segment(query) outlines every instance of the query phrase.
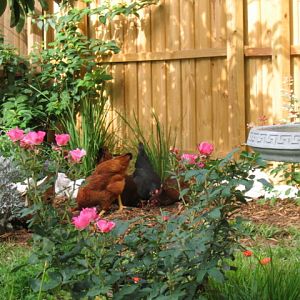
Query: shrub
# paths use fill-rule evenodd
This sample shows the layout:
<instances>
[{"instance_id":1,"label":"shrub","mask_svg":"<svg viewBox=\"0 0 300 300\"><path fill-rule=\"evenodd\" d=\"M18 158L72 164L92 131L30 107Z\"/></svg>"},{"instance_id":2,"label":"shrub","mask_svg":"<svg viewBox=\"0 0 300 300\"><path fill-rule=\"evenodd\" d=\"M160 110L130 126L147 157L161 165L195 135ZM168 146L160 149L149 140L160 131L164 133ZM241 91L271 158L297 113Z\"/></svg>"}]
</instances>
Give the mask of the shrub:
<instances>
[{"instance_id":1,"label":"shrub","mask_svg":"<svg viewBox=\"0 0 300 300\"><path fill-rule=\"evenodd\" d=\"M70 216L66 213L62 216L50 206L42 206L46 216L42 224L36 223L33 228L35 232L33 250L29 263L44 265L44 270L31 280L31 286L35 292L45 291L54 295L59 291L64 291L72 295L74 299L86 297L102 296L111 299L154 299L162 297L166 299L197 299L204 293L209 276L220 282L224 282L224 271L231 268L225 259L233 259L234 250L237 246L237 225L232 216L241 203L246 202L242 192L237 189L238 184L244 184L248 190L252 185L252 181L247 178L249 170L257 166L260 161L257 156L242 152L240 162L233 161L231 153L224 159L209 160L207 156L205 169L202 165L192 167L188 166L175 175L188 182L189 187L181 193L187 195L191 203L181 215L165 215L154 217L146 221L141 218L130 221L121 221L115 220L116 226L107 226L108 230L101 229L94 213L86 220L86 214L81 223L77 218L72 220L76 227L70 222ZM106 220L101 220L102 225L108 224Z\"/></svg>"},{"instance_id":2,"label":"shrub","mask_svg":"<svg viewBox=\"0 0 300 300\"><path fill-rule=\"evenodd\" d=\"M20 177L19 170L15 167L10 159L0 156L0 233L4 232L10 227L11 227L10 223L13 219L17 218L21 210L24 206L24 202L21 197L17 190L13 187L13 183Z\"/></svg>"}]
</instances>

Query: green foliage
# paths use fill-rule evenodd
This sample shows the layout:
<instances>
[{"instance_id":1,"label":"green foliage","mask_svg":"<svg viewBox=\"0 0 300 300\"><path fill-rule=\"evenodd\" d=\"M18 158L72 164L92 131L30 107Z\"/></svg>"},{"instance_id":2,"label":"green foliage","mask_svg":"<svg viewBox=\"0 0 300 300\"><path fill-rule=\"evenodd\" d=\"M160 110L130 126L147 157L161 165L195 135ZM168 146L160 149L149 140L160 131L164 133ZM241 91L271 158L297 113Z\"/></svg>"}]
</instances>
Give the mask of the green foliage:
<instances>
[{"instance_id":1,"label":"green foliage","mask_svg":"<svg viewBox=\"0 0 300 300\"><path fill-rule=\"evenodd\" d=\"M25 23L26 15L30 13L33 13L35 9L35 0L9 0L7 3L7 0L1 0L0 5L0 16L5 12L7 4L9 4L9 7L11 11L10 27L16 27L16 29L19 33L23 28ZM45 0L38 0L44 10L48 10L48 2Z\"/></svg>"},{"instance_id":2,"label":"green foliage","mask_svg":"<svg viewBox=\"0 0 300 300\"><path fill-rule=\"evenodd\" d=\"M253 180L247 178L250 171L256 168L265 166L265 162L256 154L252 154L245 151L241 152L239 161L233 160L233 155L239 150L237 149L230 153L224 158L205 161L203 169L202 167L195 168L195 165L187 166L185 173L173 173L173 177L179 176L179 179L189 183L189 189L186 189L183 196L187 195L192 202L196 203L201 202L204 208L211 202L220 207L221 212L227 213L228 208L230 210L235 207L231 205L236 201L245 203L245 198L244 193L251 189L253 185ZM245 191L241 191L236 188L240 185L245 186Z\"/></svg>"},{"instance_id":3,"label":"green foliage","mask_svg":"<svg viewBox=\"0 0 300 300\"><path fill-rule=\"evenodd\" d=\"M30 299L27 297L30 293L29 278L34 276L35 272L39 272L39 266L28 266L28 267L18 271L17 276L15 272L12 272L12 269L18 265L22 265L27 261L30 254L30 250L28 246L1 242L0 247L0 281L1 291L0 298L1 300L14 299Z\"/></svg>"},{"instance_id":4,"label":"green foliage","mask_svg":"<svg viewBox=\"0 0 300 300\"><path fill-rule=\"evenodd\" d=\"M300 175L299 164L297 163L281 163L271 170L271 175L277 176L281 178L281 180L287 184L294 185L299 185L300 183Z\"/></svg>"},{"instance_id":5,"label":"green foliage","mask_svg":"<svg viewBox=\"0 0 300 300\"><path fill-rule=\"evenodd\" d=\"M106 147L108 149L113 149L115 140L115 134L109 129L112 121L108 122L106 118L108 110L106 107L107 102L105 98L103 97L93 102L86 98L82 99L80 106L80 112L81 118L79 126L76 121L76 115L74 109L69 109L66 114L66 117L62 121L63 126L67 132L71 135L70 146L72 149L81 148L86 150L87 154L83 162L82 169L85 176L89 175L97 163L100 148Z\"/></svg>"},{"instance_id":6,"label":"green foliage","mask_svg":"<svg viewBox=\"0 0 300 300\"><path fill-rule=\"evenodd\" d=\"M119 113L126 125L130 130L133 137L129 140L130 148L137 149L139 141L144 144L145 151L149 158L151 162L154 169L163 181L168 176L170 171L171 171L173 163L173 155L169 150L175 146L176 138L175 132L171 127L165 128L160 122L156 114L153 111L152 113L153 128L152 126L150 131L149 128L142 128L138 120L136 115L133 116L133 120L128 119Z\"/></svg>"},{"instance_id":7,"label":"green foliage","mask_svg":"<svg viewBox=\"0 0 300 300\"><path fill-rule=\"evenodd\" d=\"M32 289L37 293L44 291L55 296L58 291L69 293L74 298L101 296L111 299L161 299L198 299L205 290L208 278L213 278L220 282L224 282L224 271L230 267L225 259L232 259L237 245L237 225L228 219L245 200L241 192L235 190L236 186L242 183L248 187L253 183L247 179L249 169L254 168L259 160L256 156L243 152L240 163L233 161L230 155L224 159L207 162L208 169L185 169L180 176L190 183L186 193L193 203L180 215L169 216L168 220L160 216L148 220L116 221L116 227L109 233L96 232L94 225L78 232L70 222L68 214L61 215L51 206L44 205L40 208L44 213L43 222L33 224L34 238L33 252L28 263L44 265L44 271L39 273L31 282ZM138 282L134 282L135 277L141 278Z\"/></svg>"},{"instance_id":8,"label":"green foliage","mask_svg":"<svg viewBox=\"0 0 300 300\"><path fill-rule=\"evenodd\" d=\"M245 257L240 254L236 255L236 259L234 263L237 271L231 271L225 272L228 280L222 285L214 281L209 282L210 290L206 295L208 299L249 300L254 300L258 299L265 300L271 299L278 300L284 299L295 300L300 298L300 262L296 249L292 249L276 247L271 250L259 249L254 249L255 253L255 257ZM266 256L271 257L272 261L267 265L261 265L258 260Z\"/></svg>"},{"instance_id":9,"label":"green foliage","mask_svg":"<svg viewBox=\"0 0 300 300\"><path fill-rule=\"evenodd\" d=\"M45 113L44 105L45 100L40 98L36 91L31 88L31 85L34 84L34 70L30 69L29 61L18 54L14 48L4 43L3 36L0 36L0 64L3 75L0 85L0 106L1 110L0 117L0 126L3 128L11 128L17 126L21 128L31 128L39 125L46 127L49 122Z\"/></svg>"}]
</instances>

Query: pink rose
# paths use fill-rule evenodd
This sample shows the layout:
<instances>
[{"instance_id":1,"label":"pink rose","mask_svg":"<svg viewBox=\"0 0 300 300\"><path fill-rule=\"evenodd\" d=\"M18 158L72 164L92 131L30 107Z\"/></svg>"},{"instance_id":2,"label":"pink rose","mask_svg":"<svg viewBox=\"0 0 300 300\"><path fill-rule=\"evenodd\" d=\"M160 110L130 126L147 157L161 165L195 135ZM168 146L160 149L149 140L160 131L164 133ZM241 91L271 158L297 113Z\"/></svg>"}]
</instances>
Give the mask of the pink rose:
<instances>
[{"instance_id":1,"label":"pink rose","mask_svg":"<svg viewBox=\"0 0 300 300\"><path fill-rule=\"evenodd\" d=\"M70 135L68 134L55 134L55 139L58 146L64 146L68 143L70 139Z\"/></svg>"},{"instance_id":2,"label":"pink rose","mask_svg":"<svg viewBox=\"0 0 300 300\"><path fill-rule=\"evenodd\" d=\"M75 225L76 229L81 230L86 228L91 222L96 220L98 217L97 213L96 208L86 208L82 209L79 215L80 216L74 217L72 219L72 223Z\"/></svg>"},{"instance_id":3,"label":"pink rose","mask_svg":"<svg viewBox=\"0 0 300 300\"><path fill-rule=\"evenodd\" d=\"M181 155L181 160L184 161L185 161L190 164L195 164L196 162L197 157L198 159L198 155L185 153Z\"/></svg>"},{"instance_id":4,"label":"pink rose","mask_svg":"<svg viewBox=\"0 0 300 300\"><path fill-rule=\"evenodd\" d=\"M42 131L34 132L36 131L31 131L24 136L21 141L23 145L30 145L28 146L38 145L42 143L46 134L46 132Z\"/></svg>"},{"instance_id":5,"label":"pink rose","mask_svg":"<svg viewBox=\"0 0 300 300\"><path fill-rule=\"evenodd\" d=\"M20 129L17 127L14 129L12 129L7 132L7 134L11 141L15 142L21 140L24 136L24 131Z\"/></svg>"},{"instance_id":6,"label":"pink rose","mask_svg":"<svg viewBox=\"0 0 300 300\"><path fill-rule=\"evenodd\" d=\"M90 220L91 221L95 221L98 217L97 211L96 207L92 207L94 208L83 208L80 213L81 216L88 216Z\"/></svg>"},{"instance_id":7,"label":"pink rose","mask_svg":"<svg viewBox=\"0 0 300 300\"><path fill-rule=\"evenodd\" d=\"M98 228L102 233L106 233L111 231L116 225L115 222L111 221L101 220L99 220L96 224Z\"/></svg>"},{"instance_id":8,"label":"pink rose","mask_svg":"<svg viewBox=\"0 0 300 300\"><path fill-rule=\"evenodd\" d=\"M200 168L204 168L205 167L205 163L204 162L201 162L197 163L197 166Z\"/></svg>"},{"instance_id":9,"label":"pink rose","mask_svg":"<svg viewBox=\"0 0 300 300\"><path fill-rule=\"evenodd\" d=\"M200 153L201 154L207 156L211 155L214 150L214 146L208 142L204 141L205 142L202 142L197 146L198 150Z\"/></svg>"},{"instance_id":10,"label":"pink rose","mask_svg":"<svg viewBox=\"0 0 300 300\"><path fill-rule=\"evenodd\" d=\"M83 149L81 149L77 148L77 149L69 151L69 154L73 162L78 163L79 163L82 157L86 155L86 151Z\"/></svg>"},{"instance_id":11,"label":"pink rose","mask_svg":"<svg viewBox=\"0 0 300 300\"><path fill-rule=\"evenodd\" d=\"M90 221L90 219L88 215L80 215L76 217L73 217L72 219L72 223L75 225L76 229L80 230L85 229L88 225L89 227Z\"/></svg>"},{"instance_id":12,"label":"pink rose","mask_svg":"<svg viewBox=\"0 0 300 300\"><path fill-rule=\"evenodd\" d=\"M168 221L169 220L169 216L165 215L163 216L162 217L163 222L164 221Z\"/></svg>"}]
</instances>

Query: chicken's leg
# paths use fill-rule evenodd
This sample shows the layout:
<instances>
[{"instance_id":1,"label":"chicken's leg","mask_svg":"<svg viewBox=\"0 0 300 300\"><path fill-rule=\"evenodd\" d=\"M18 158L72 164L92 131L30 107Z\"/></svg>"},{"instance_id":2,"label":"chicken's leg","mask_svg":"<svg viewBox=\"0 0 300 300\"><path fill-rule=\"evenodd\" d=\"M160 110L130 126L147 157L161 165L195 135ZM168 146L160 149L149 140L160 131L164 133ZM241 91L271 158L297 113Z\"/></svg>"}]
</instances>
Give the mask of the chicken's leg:
<instances>
[{"instance_id":1,"label":"chicken's leg","mask_svg":"<svg viewBox=\"0 0 300 300\"><path fill-rule=\"evenodd\" d=\"M121 197L121 195L118 195L118 203L119 207L118 211L122 211L125 207L122 202Z\"/></svg>"}]
</instances>

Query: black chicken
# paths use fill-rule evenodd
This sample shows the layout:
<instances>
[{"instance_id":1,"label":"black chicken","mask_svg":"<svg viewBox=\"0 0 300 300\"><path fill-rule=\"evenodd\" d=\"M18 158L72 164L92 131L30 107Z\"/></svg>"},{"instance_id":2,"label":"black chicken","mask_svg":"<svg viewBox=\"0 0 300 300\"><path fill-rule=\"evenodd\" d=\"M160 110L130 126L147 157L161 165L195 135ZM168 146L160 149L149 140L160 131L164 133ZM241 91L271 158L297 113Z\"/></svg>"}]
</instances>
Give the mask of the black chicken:
<instances>
[{"instance_id":1,"label":"black chicken","mask_svg":"<svg viewBox=\"0 0 300 300\"><path fill-rule=\"evenodd\" d=\"M138 154L137 159L135 165L135 170L133 174L133 180L137 188L137 192L141 199L148 200L158 196L162 190L162 185L161 180L158 174L154 170L149 158L146 153L144 149L144 145L141 143L139 143L138 148Z\"/></svg>"}]
</instances>

